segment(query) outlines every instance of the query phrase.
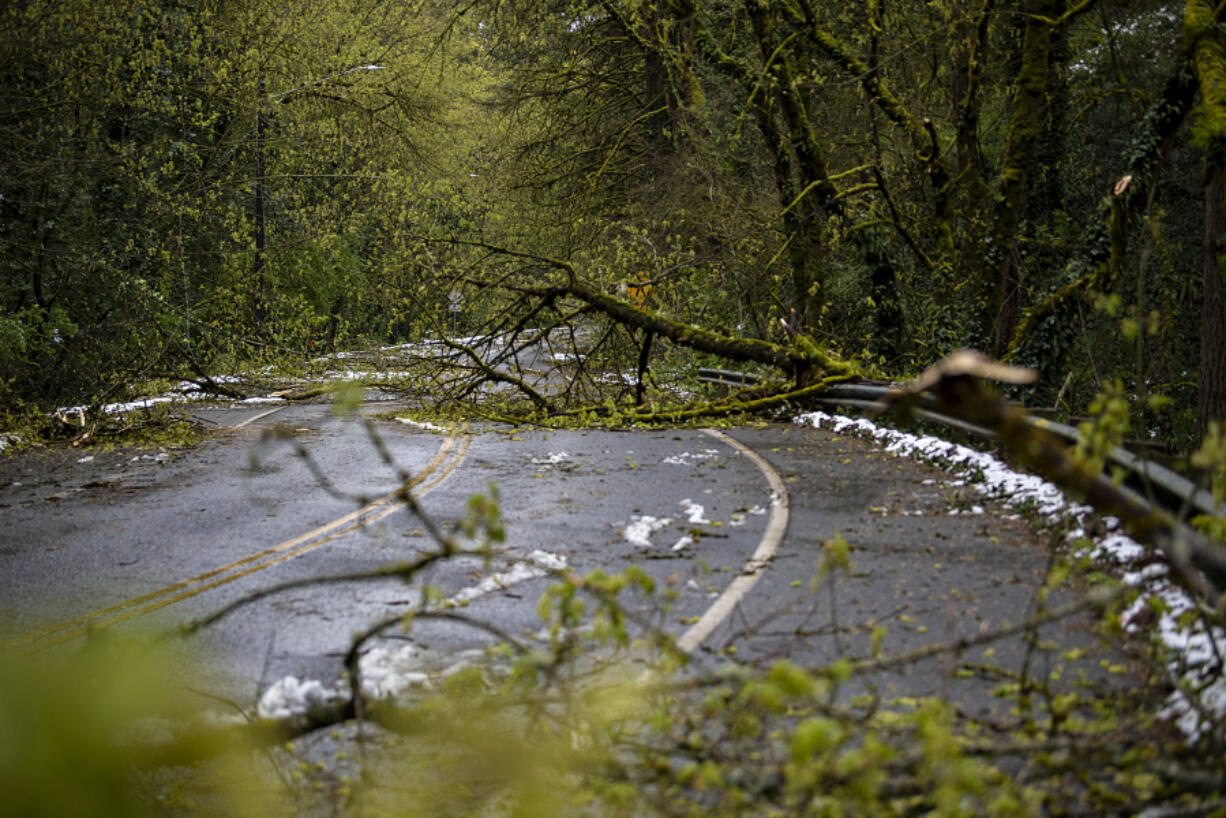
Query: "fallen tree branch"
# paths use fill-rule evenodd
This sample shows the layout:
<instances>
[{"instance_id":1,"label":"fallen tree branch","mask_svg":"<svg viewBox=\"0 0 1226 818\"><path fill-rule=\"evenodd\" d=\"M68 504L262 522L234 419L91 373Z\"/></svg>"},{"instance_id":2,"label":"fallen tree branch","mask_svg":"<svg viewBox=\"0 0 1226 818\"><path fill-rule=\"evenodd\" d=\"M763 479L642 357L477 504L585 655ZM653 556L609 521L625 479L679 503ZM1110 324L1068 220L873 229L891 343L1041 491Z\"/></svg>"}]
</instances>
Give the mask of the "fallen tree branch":
<instances>
[{"instance_id":1,"label":"fallen tree branch","mask_svg":"<svg viewBox=\"0 0 1226 818\"><path fill-rule=\"evenodd\" d=\"M1115 484L1070 454L1066 441L1054 433L1030 423L1025 412L984 387L975 375L957 371L945 371L939 363L921 376L913 387L899 391L886 405L897 406L905 418L909 410L909 404L919 391L928 391L935 395L942 411L997 433L1005 447L1024 464L1074 496L1083 499L1101 513L1117 517L1134 536L1160 550L1181 582L1198 596L1221 612L1224 599L1221 591L1226 588L1226 545L1213 541L1181 523L1175 516L1146 502L1131 490Z\"/></svg>"},{"instance_id":2,"label":"fallen tree branch","mask_svg":"<svg viewBox=\"0 0 1226 818\"><path fill-rule=\"evenodd\" d=\"M854 365L818 348L807 336L799 336L809 343L795 343L789 347L758 339L729 337L694 325L672 320L661 313L643 309L627 301L602 293L575 279L567 284L533 290L532 294L542 297L565 295L577 298L617 321L626 325L650 331L679 345L701 352L718 355L732 360L761 363L781 369L800 378L815 368L829 374L852 375L858 371Z\"/></svg>"},{"instance_id":3,"label":"fallen tree branch","mask_svg":"<svg viewBox=\"0 0 1226 818\"><path fill-rule=\"evenodd\" d=\"M716 418L742 414L751 414L776 408L790 403L801 404L807 399L820 396L832 386L855 377L849 374L831 376L811 385L770 395L721 404L709 404L696 407L648 412L627 412L620 417L632 422L651 423L674 423L704 418Z\"/></svg>"},{"instance_id":4,"label":"fallen tree branch","mask_svg":"<svg viewBox=\"0 0 1226 818\"><path fill-rule=\"evenodd\" d=\"M440 341L448 348L463 354L471 360L473 366L481 375L484 381L491 381L511 385L528 397L537 408L546 411L552 411L552 405L533 388L520 378L499 371L485 362L472 347L444 338Z\"/></svg>"}]
</instances>

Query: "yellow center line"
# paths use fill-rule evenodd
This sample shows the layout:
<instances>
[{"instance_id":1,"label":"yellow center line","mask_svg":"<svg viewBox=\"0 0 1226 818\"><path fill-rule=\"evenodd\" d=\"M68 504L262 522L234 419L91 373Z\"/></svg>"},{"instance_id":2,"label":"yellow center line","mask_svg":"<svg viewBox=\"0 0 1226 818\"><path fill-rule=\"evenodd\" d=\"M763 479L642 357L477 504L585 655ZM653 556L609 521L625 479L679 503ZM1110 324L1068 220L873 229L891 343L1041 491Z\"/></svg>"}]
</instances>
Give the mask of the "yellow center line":
<instances>
[{"instance_id":1,"label":"yellow center line","mask_svg":"<svg viewBox=\"0 0 1226 818\"><path fill-rule=\"evenodd\" d=\"M397 489L333 521L271 547L220 567L134 598L102 608L24 635L10 642L8 648L25 646L23 654L39 650L73 639L92 629L105 628L202 593L306 553L347 534L378 521L406 505L404 499L382 509L401 495L402 489ZM422 496L446 479L462 463L471 442L466 423L460 432L463 436L455 456L429 484L422 485L444 462L457 442L455 436L448 436L432 459L403 487L412 490L415 497ZM245 566L245 570L230 573Z\"/></svg>"}]
</instances>

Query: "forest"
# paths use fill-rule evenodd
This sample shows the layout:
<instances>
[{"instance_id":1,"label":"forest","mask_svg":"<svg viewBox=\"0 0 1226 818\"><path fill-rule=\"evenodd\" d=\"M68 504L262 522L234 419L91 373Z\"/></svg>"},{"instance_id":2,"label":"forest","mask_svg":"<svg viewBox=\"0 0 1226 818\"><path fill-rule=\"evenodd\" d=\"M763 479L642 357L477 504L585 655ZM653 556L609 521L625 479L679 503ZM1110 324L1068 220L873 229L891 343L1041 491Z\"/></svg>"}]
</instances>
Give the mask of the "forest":
<instances>
[{"instance_id":1,"label":"forest","mask_svg":"<svg viewBox=\"0 0 1226 818\"><path fill-rule=\"evenodd\" d=\"M610 360L651 354L682 367L728 359L776 367L799 384L833 372L903 378L962 346L1039 369L1042 378L1025 402L1079 417L1100 396L1126 398L1133 434L1176 452L1191 451L1226 413L1226 298L1219 263L1225 232L1226 119L1221 9L1213 4L1088 0L870 2L835 8L806 0L564 2L332 0L279 6L233 0L200 3L49 1L9 3L1 18L0 264L0 394L8 417L123 399L156 379L203 378L310 360L316 354L444 336L461 321L461 335L586 326L585 354Z\"/></svg>"},{"instance_id":2,"label":"forest","mask_svg":"<svg viewBox=\"0 0 1226 818\"><path fill-rule=\"evenodd\" d=\"M378 381L445 418L551 425L684 423L795 408L843 381L902 384L957 350L976 349L1003 372L1037 372L1035 383L1005 385L1004 394L1037 414L1082 425L1086 444L1058 462L1031 437L1018 441L1019 460L1099 478L1102 451L1125 440L1205 477L1218 504L1226 494L1226 3L1207 0L503 0L9 0L0 17L0 432L84 441L110 405L184 384L229 399L292 384L285 397L318 396L319 362L427 346L437 352ZM701 678L689 689L671 679L652 691L654 723L633 722L620 698L603 710L563 683L579 661L555 636L597 610L601 636L625 648L631 629L617 595L650 591L634 567L619 577L560 578L540 606L555 631L553 665L530 657L509 674L515 695L500 713L586 707L584 744L559 727L538 787L558 769L582 779L580 814L707 814L913 814L1131 814L1150 804L1161 815L1223 815L1222 716L1201 713L1213 732L1197 751L1135 703L1181 683L1155 650L1129 699L1068 701L1044 686L1014 685L1026 727L957 736L940 702L919 702L905 714L811 704L855 673L904 665L915 656L866 658L807 671L781 663L758 675ZM1204 592L1179 620L1218 636L1225 611L1220 517L1193 538L1160 545L1179 579ZM1129 593L1074 557L1089 599L1067 609L1045 608L1046 585L1018 633L1091 609L1118 636ZM453 729L481 681L464 676L445 702L394 725L405 732ZM471 499L463 525L490 542L502 536L496 489ZM847 568L847 543L836 537L817 546L820 584ZM548 392L519 368L520 357L566 363L566 376ZM731 394L697 384L698 368L736 368L748 386ZM600 743L610 722L621 721L637 767ZM442 533L413 572L459 553ZM357 683L351 698L326 726L363 718ZM1016 404L986 403L1006 440ZM594 760L590 779L566 766L574 753ZM661 666L675 672L684 663L663 639ZM1027 753L1028 779L1012 782L1008 766ZM1052 558L1052 587L1072 570ZM1167 614L1160 599L1139 620Z\"/></svg>"}]
</instances>

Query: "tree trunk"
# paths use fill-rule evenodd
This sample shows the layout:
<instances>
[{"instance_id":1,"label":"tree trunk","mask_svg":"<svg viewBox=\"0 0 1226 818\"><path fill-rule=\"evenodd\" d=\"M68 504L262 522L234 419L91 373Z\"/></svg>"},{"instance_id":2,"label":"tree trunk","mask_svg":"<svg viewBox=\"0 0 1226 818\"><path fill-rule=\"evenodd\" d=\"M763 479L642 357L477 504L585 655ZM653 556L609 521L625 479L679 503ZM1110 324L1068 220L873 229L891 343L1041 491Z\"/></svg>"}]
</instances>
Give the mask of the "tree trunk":
<instances>
[{"instance_id":1,"label":"tree trunk","mask_svg":"<svg viewBox=\"0 0 1226 818\"><path fill-rule=\"evenodd\" d=\"M1203 293L1197 417L1197 437L1202 439L1212 424L1226 417L1226 272L1222 265L1222 255L1226 250L1226 127L1222 124L1226 111L1226 45L1217 24L1223 8L1207 0L1189 0L1185 9L1184 29L1185 47L1190 49L1201 98L1200 118L1194 133L1205 152L1204 201L1205 224L1203 250Z\"/></svg>"},{"instance_id":2,"label":"tree trunk","mask_svg":"<svg viewBox=\"0 0 1226 818\"><path fill-rule=\"evenodd\" d=\"M1226 419L1226 271L1221 262L1226 245L1226 156L1219 155L1214 158L1206 169L1205 190L1205 225L1203 259L1203 294L1197 425L1198 440L1203 438L1212 423Z\"/></svg>"},{"instance_id":3,"label":"tree trunk","mask_svg":"<svg viewBox=\"0 0 1226 818\"><path fill-rule=\"evenodd\" d=\"M1052 25L1044 19L1057 15L1062 4L1053 0L1030 0L1024 4L1027 12L1020 63L1015 83L1005 155L1000 172L1000 197L994 221L990 257L997 272L994 287L986 304L983 323L985 335L991 338L994 353L1000 357L1016 328L1019 315L1019 289L1021 285L1020 255L1018 251L1019 231L1027 191L1035 186L1034 169L1046 101Z\"/></svg>"},{"instance_id":4,"label":"tree trunk","mask_svg":"<svg viewBox=\"0 0 1226 818\"><path fill-rule=\"evenodd\" d=\"M965 7L955 6L950 15L955 41L953 53L954 69L951 79L952 105L955 115L954 121L956 166L955 171L959 196L958 225L949 231L945 246L940 247L937 255L950 279L947 286L937 293L937 301L952 305L955 282L951 271L958 270L964 276L976 280L983 276L983 256L984 224L988 210L983 204L991 201L988 188L986 165L980 140L980 125L984 68L988 58L989 26L995 0L984 0L980 4L968 3ZM959 234L954 239L954 228Z\"/></svg>"},{"instance_id":5,"label":"tree trunk","mask_svg":"<svg viewBox=\"0 0 1226 818\"><path fill-rule=\"evenodd\" d=\"M253 243L254 247L253 278L253 318L257 337L263 335L267 309L266 264L265 189L265 143L266 139L265 92L265 82L262 75L259 81L259 108L257 112L255 148L256 173L254 199Z\"/></svg>"},{"instance_id":6,"label":"tree trunk","mask_svg":"<svg viewBox=\"0 0 1226 818\"><path fill-rule=\"evenodd\" d=\"M782 44L775 11L768 3L746 0L745 5L767 74L777 78L777 89L763 91L766 102L755 106L760 127L773 155L776 185L781 206L792 276L792 305L799 317L798 332L810 332L818 320L825 298L825 260L828 253L828 218L837 190L830 180L825 156L809 116L806 101L798 87L798 72L793 66L793 55Z\"/></svg>"}]
</instances>

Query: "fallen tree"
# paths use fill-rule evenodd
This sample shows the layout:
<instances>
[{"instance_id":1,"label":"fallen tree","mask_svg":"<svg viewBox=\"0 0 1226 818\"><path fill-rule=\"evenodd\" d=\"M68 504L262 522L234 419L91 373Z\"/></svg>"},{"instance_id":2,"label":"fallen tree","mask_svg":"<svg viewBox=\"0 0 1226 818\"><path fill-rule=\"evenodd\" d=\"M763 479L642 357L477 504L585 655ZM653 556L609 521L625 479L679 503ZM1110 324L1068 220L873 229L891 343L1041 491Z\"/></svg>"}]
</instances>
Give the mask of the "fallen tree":
<instances>
[{"instance_id":1,"label":"fallen tree","mask_svg":"<svg viewBox=\"0 0 1226 818\"><path fill-rule=\"evenodd\" d=\"M526 408L502 407L503 418L529 422L542 422L591 412L602 416L614 412L629 422L675 422L761 411L804 399L829 385L862 376L864 368L797 329L795 315L779 317L779 341L736 334L722 326L706 327L649 306L641 299L604 291L590 282L572 262L478 243L486 255L485 262L500 274L465 278L461 284L473 293L473 300L490 305L487 318L469 330L469 338L439 342L451 354L423 356L423 361L444 366L434 376L432 393L440 404L455 403L480 413L479 400L487 398L489 387L505 386L527 401ZM765 385L729 399L683 401L658 388L648 396L653 356L668 352L763 368L774 375ZM572 370L568 377L550 382L527 359L543 360L552 370L560 360ZM524 285L524 279L546 280ZM658 279L667 280L668 271L662 271Z\"/></svg>"}]
</instances>

